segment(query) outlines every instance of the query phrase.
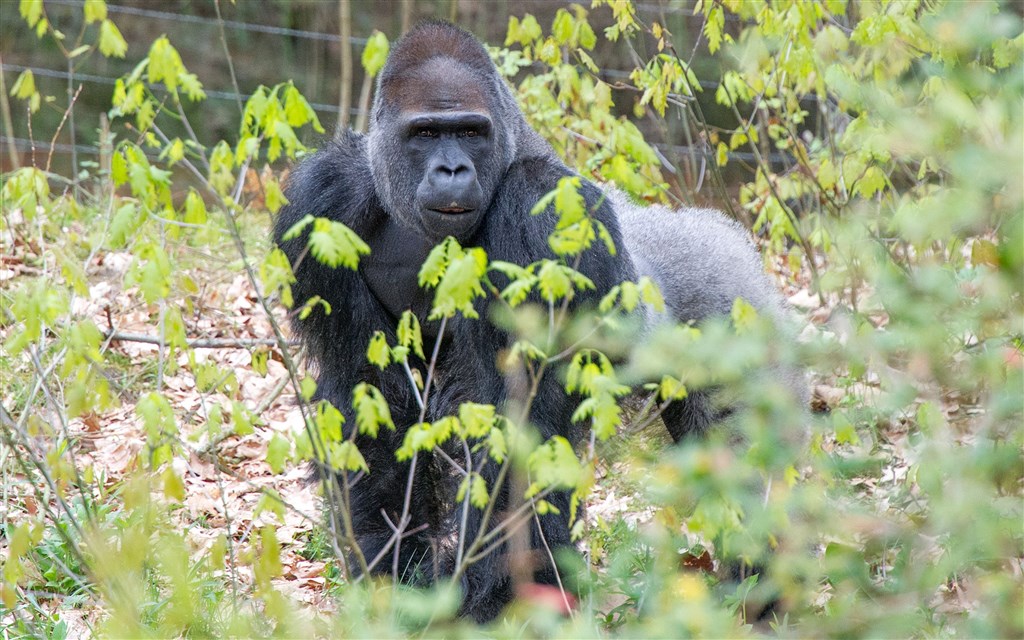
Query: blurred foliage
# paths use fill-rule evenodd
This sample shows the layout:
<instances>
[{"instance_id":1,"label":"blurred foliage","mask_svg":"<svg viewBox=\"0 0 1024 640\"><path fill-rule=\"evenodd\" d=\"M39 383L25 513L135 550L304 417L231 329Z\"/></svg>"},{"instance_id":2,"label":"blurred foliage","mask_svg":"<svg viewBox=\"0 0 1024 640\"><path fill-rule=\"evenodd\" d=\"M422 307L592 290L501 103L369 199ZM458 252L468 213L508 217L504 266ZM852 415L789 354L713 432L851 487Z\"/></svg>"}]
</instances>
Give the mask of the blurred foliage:
<instances>
[{"instance_id":1,"label":"blurred foliage","mask_svg":"<svg viewBox=\"0 0 1024 640\"><path fill-rule=\"evenodd\" d=\"M199 420L211 441L249 432L261 419L240 402L234 373L196 358L184 319L202 312L197 293L195 253L231 254L230 267L245 274L268 316L270 293L302 314L324 301L291 301L289 264L279 250L263 251L265 220L285 202L277 175L262 173L259 199L244 187L250 167L306 152L298 131L323 129L292 81L260 88L240 107L238 133L229 140L200 140L189 123L190 105L205 100L201 69L187 69L171 40L160 36L116 86L109 107L113 125L100 141L104 159L69 177L52 172L49 160L4 175L1 246L30 266L0 289L4 389L0 465L5 493L0 623L9 637L64 637L71 609L90 610L90 631L113 636L543 636L731 637L747 635L1020 637L1024 632L1022 496L1024 287L1024 43L1020 16L996 2L700 1L695 8L709 52L722 64L713 99L735 116L735 127L710 126L702 116L701 83L667 24L643 19L626 0L598 0L590 10L573 4L557 11L549 29L530 14L513 17L494 60L511 80L528 119L584 177L615 183L639 200L668 201L671 166L624 113L660 122L683 117L707 152L711 173L749 152L753 171L736 198L768 245L828 311L795 349L788 348L741 302L731 317L700 327L665 327L640 345L628 345L629 311L663 303L649 282L623 283L606 298L594 318L559 315L573 291L593 285L573 268L573 256L606 238L567 180L538 207L552 206L561 220L550 244L556 257L527 266L489 261L483 250L449 241L435 248L419 277L435 294L435 317L473 316L473 299L491 294L509 303L507 322L518 338L509 354L535 379L566 366L566 388L582 400L574 420L590 423L596 440L577 458L566 441L533 442L523 420L471 402L455 416L409 428L399 455L411 458L451 440L482 448L497 463L529 475L525 504L543 514L551 489L574 489L573 509L605 481L632 488L645 522L602 519L577 529L591 566L566 566L581 604L570 618L531 603L514 603L507 618L486 631L453 619L460 598L447 582L422 591L377 580L355 581L340 561L331 580L336 612L303 610L280 589L280 546L274 526L219 532L211 546L195 547L178 511L186 495L179 460L197 454L163 379L185 367L201 390L220 390L232 401L207 408ZM122 286L144 311L161 345L157 362L132 375L109 349L109 336L78 308L99 272L97 258L116 252L132 256ZM672 448L627 434L660 403L710 384L746 399L744 410L705 442ZM71 421L106 414L129 398L147 439L123 480L111 484L77 461ZM305 431L291 439L275 434L266 459L273 469L310 457L346 470L366 467L334 406L301 402ZM81 55L126 56L126 44L101 0L82 5L84 29L74 42L53 25L41 0L19 0L24 27L72 60ZM798 362L841 395L830 412L813 417L784 399L771 368ZM310 218L313 257L345 269L356 267L366 245L341 224ZM401 318L395 346L379 335L366 354L375 366L406 366L408 354L429 351L413 316ZM362 384L354 395L359 433L395 428L380 391ZM609 40L630 43L634 71L614 86L602 78L593 53ZM490 491L479 472L466 467L457 499L487 510ZM294 393L304 400L313 394L274 323ZM619 399L636 382L647 384L653 398L645 409L623 411ZM43 101L28 71L9 89L34 112ZM362 60L368 74L379 70L388 39L378 31ZM285 506L268 492L257 509L278 518ZM334 546L351 546L343 508ZM465 564L494 540L466 541ZM521 303L535 290L548 309ZM427 394L430 382L409 377L418 393ZM73 95L62 106L74 127ZM612 366L631 348L630 365ZM599 11L610 27L592 26Z\"/></svg>"}]
</instances>

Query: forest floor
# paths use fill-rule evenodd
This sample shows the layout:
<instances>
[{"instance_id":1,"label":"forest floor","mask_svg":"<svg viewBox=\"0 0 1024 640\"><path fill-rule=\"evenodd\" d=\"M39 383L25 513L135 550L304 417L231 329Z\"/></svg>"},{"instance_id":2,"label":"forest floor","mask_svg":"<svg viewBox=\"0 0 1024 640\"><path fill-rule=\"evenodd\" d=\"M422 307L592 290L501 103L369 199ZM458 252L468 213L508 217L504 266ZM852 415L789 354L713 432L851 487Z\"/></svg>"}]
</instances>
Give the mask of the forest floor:
<instances>
[{"instance_id":1,"label":"forest floor","mask_svg":"<svg viewBox=\"0 0 1024 640\"><path fill-rule=\"evenodd\" d=\"M292 434L302 429L302 420L279 353L271 347L265 373L258 373L252 362L251 343L273 339L273 331L246 276L235 260L211 256L182 245L182 254L194 253L183 262L195 265L188 273L199 289L185 301L185 331L190 339L220 339L218 347L194 349L195 364L214 363L235 377L229 391L201 392L188 355L168 353L176 361L159 380L178 421L185 454L170 462L184 482L184 499L174 516L197 552L209 548L221 533L243 546L263 524L273 524L280 544L283 574L274 582L281 592L321 612L331 610L332 562L329 547L313 536L322 514L317 485L306 483L306 467L293 465L276 474L266 461L268 445L275 434ZM117 365L107 373L120 400L117 407L102 414L91 414L71 420L68 426L75 462L108 488L113 488L140 462L136 456L145 447L146 433L136 409L140 387L152 388L161 356L159 345L139 340L138 336L153 336L160 307L142 304L137 289L123 285L132 257L130 253L98 252L87 271L88 293L74 300L74 314L91 318L98 328L122 337L109 342L108 361ZM629 471L633 457L668 440L658 433L616 439L602 450L606 455L585 511L589 523L621 523L635 528L653 516ZM809 293L806 277L794 281L781 259L771 263L788 300L815 331L825 326L832 310ZM17 278L39 277L39 248L8 237L2 252L0 284L8 288ZM225 425L230 423L232 407L240 405L259 416L248 434L211 435L206 416L219 405ZM896 479L907 468L899 453L900 425L893 424L890 431L893 454L888 465L875 476L856 479L868 492ZM812 400L818 410L837 405L851 390L838 387L831 373L817 373ZM37 511L31 487L24 481L7 486L7 518ZM259 506L268 489L286 505L281 517ZM243 584L251 583L252 577L243 566L234 577ZM278 305L275 319L287 329L285 310ZM5 406L9 406L18 383L3 392ZM101 613L95 609L79 609L78 615L93 617ZM253 243L266 250L266 241L256 238ZM256 221L247 228L263 229Z\"/></svg>"}]
</instances>

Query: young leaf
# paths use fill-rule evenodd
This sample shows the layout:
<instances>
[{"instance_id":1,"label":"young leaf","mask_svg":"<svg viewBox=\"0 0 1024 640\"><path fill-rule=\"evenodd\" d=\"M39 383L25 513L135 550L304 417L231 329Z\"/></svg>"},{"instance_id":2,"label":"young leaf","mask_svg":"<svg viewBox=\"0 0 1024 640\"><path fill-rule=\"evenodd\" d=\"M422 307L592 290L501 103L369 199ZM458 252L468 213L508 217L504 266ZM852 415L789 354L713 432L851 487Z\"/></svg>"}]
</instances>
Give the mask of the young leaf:
<instances>
[{"instance_id":1,"label":"young leaf","mask_svg":"<svg viewBox=\"0 0 1024 640\"><path fill-rule=\"evenodd\" d=\"M94 22L101 22L107 18L107 8L104 0L85 0L83 8L84 17L86 24L90 24Z\"/></svg>"},{"instance_id":2,"label":"young leaf","mask_svg":"<svg viewBox=\"0 0 1024 640\"><path fill-rule=\"evenodd\" d=\"M399 322L397 332L399 344L415 353L419 358L424 359L423 344L421 329L418 318L412 312L407 310L402 315Z\"/></svg>"},{"instance_id":3,"label":"young leaf","mask_svg":"<svg viewBox=\"0 0 1024 640\"><path fill-rule=\"evenodd\" d=\"M385 64L389 51L389 43L385 34L375 29L365 44L361 60L362 65L371 78L375 76Z\"/></svg>"},{"instance_id":4,"label":"young leaf","mask_svg":"<svg viewBox=\"0 0 1024 640\"><path fill-rule=\"evenodd\" d=\"M374 332L369 343L367 351L367 360L378 367L382 370L390 364L390 350L384 333L378 330Z\"/></svg>"},{"instance_id":5,"label":"young leaf","mask_svg":"<svg viewBox=\"0 0 1024 640\"><path fill-rule=\"evenodd\" d=\"M101 53L106 57L125 58L128 46L122 35L114 23L108 19L104 19L101 23L100 29L99 48Z\"/></svg>"},{"instance_id":6,"label":"young leaf","mask_svg":"<svg viewBox=\"0 0 1024 640\"><path fill-rule=\"evenodd\" d=\"M353 408L355 412L356 423L360 433L376 438L379 432L380 426L384 426L392 431L396 428L393 422L387 400L377 388L366 383L359 383L353 390Z\"/></svg>"},{"instance_id":7,"label":"young leaf","mask_svg":"<svg viewBox=\"0 0 1024 640\"><path fill-rule=\"evenodd\" d=\"M358 265L360 255L370 254L370 248L358 235L345 225L339 222L325 218L315 218L308 240L311 254L320 262L333 268L340 266L355 270Z\"/></svg>"}]
</instances>

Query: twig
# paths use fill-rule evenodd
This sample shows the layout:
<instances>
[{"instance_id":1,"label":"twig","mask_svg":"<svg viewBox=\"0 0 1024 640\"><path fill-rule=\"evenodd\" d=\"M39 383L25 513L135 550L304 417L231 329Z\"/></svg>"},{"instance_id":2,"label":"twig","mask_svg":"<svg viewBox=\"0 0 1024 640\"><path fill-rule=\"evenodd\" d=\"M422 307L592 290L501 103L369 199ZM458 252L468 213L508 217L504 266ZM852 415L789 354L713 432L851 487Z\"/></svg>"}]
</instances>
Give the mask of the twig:
<instances>
[{"instance_id":1,"label":"twig","mask_svg":"<svg viewBox=\"0 0 1024 640\"><path fill-rule=\"evenodd\" d=\"M338 6L339 14L339 34L341 39L340 46L340 83L339 112L336 134L341 136L348 127L351 105L353 68L351 34L352 19L351 14L351 0L339 0Z\"/></svg>"},{"instance_id":2,"label":"twig","mask_svg":"<svg viewBox=\"0 0 1024 640\"><path fill-rule=\"evenodd\" d=\"M271 338L246 339L240 338L199 338L186 341L188 348L248 348L260 346L278 346L280 342ZM111 341L134 342L160 345L161 341L160 337L143 334L126 333L108 330L104 332L104 337ZM298 341L287 341L287 346L299 346Z\"/></svg>"},{"instance_id":3,"label":"twig","mask_svg":"<svg viewBox=\"0 0 1024 640\"><path fill-rule=\"evenodd\" d=\"M402 532L408 523L418 457L418 450L413 456L409 469L402 511L398 528L395 532L396 536L392 567L392 577L397 583L398 579L398 562L402 536ZM427 376L424 386L420 411L419 423L422 423L425 419L433 378L448 317L443 317L438 331L427 372Z\"/></svg>"},{"instance_id":4,"label":"twig","mask_svg":"<svg viewBox=\"0 0 1024 640\"><path fill-rule=\"evenodd\" d=\"M470 507L471 487L472 479L471 475L472 471L472 455L467 440L461 440L466 458L466 472L465 476L467 485L463 503L463 508L459 533L457 554L456 555L456 566L460 566L463 560L463 556L465 545L469 511Z\"/></svg>"},{"instance_id":5,"label":"twig","mask_svg":"<svg viewBox=\"0 0 1024 640\"><path fill-rule=\"evenodd\" d=\"M554 574L562 599L571 619L575 619L575 615L567 597L566 592L551 549L544 534L539 515L536 510L535 501L531 499L530 503L533 511L533 517L537 524L537 529L542 543L546 552Z\"/></svg>"},{"instance_id":6,"label":"twig","mask_svg":"<svg viewBox=\"0 0 1024 640\"><path fill-rule=\"evenodd\" d=\"M72 170L72 178L75 182L76 187L75 192L77 192L78 160L76 138L76 130L73 109L78 92L73 92L74 70L74 64L73 59L69 57L67 61L68 78L67 79L67 93L69 100L69 106L65 113L70 119L70 127L69 131L70 135ZM51 143L50 155L52 158L53 148ZM47 171L49 168L49 157L47 163ZM83 85L79 85L79 93Z\"/></svg>"},{"instance_id":7,"label":"twig","mask_svg":"<svg viewBox=\"0 0 1024 640\"><path fill-rule=\"evenodd\" d=\"M18 154L14 139L14 132L9 99L7 93L6 84L2 73L0 73L0 111L2 115L4 127L10 134L7 138L7 149L12 169L20 169L20 164ZM3 65L2 58L0 55L0 69Z\"/></svg>"},{"instance_id":8,"label":"twig","mask_svg":"<svg viewBox=\"0 0 1024 640\"><path fill-rule=\"evenodd\" d=\"M64 125L67 121L77 99L81 92L84 85L80 84L77 90L74 94L68 106L65 110L62 118L55 131L50 143L50 150L47 159L46 166L44 172L49 173L56 142Z\"/></svg>"},{"instance_id":9,"label":"twig","mask_svg":"<svg viewBox=\"0 0 1024 640\"><path fill-rule=\"evenodd\" d=\"M236 102L240 113L244 113L244 108L242 104L240 91L231 55L227 44L224 23L221 13L219 0L214 0L214 6L217 18L220 39L228 66L230 78L234 89Z\"/></svg>"},{"instance_id":10,"label":"twig","mask_svg":"<svg viewBox=\"0 0 1024 640\"><path fill-rule=\"evenodd\" d=\"M268 393L254 410L255 415L260 415L270 407L277 399L281 395L288 384L289 380L288 376L283 376L276 386ZM301 360L305 352L303 347L297 355L297 359Z\"/></svg>"}]
</instances>

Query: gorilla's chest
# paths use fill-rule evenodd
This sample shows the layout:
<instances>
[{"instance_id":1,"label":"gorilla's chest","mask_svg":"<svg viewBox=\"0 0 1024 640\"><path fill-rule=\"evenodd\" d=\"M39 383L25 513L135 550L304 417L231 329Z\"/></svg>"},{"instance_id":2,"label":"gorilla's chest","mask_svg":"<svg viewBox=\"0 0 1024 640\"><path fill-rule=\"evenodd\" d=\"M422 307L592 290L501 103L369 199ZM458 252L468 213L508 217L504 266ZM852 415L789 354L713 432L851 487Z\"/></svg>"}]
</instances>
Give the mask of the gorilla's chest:
<instances>
[{"instance_id":1,"label":"gorilla's chest","mask_svg":"<svg viewBox=\"0 0 1024 640\"><path fill-rule=\"evenodd\" d=\"M371 232L363 235L372 252L360 262L360 272L374 296L394 319L399 318L404 311L411 310L419 317L425 337L436 335L435 323L426 323L425 319L429 313L433 297L431 292L418 287L418 275L419 269L433 247L418 234L390 221L386 221Z\"/></svg>"}]
</instances>

